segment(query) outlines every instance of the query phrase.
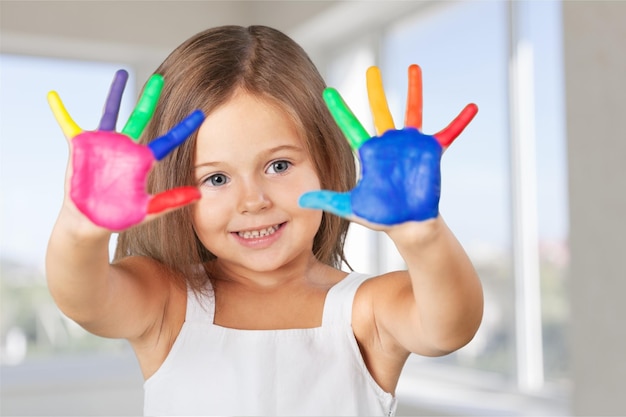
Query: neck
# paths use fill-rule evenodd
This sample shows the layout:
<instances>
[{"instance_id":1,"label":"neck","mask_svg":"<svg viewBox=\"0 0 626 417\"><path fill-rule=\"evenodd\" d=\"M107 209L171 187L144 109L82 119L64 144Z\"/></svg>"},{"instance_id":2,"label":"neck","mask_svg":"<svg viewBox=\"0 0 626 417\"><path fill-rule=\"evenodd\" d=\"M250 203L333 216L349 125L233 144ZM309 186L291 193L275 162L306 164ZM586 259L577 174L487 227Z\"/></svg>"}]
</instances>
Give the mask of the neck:
<instances>
[{"instance_id":1,"label":"neck","mask_svg":"<svg viewBox=\"0 0 626 417\"><path fill-rule=\"evenodd\" d=\"M303 256L277 269L273 269L268 271L260 270L253 270L231 263L223 262L219 259L214 260L209 266L210 276L220 284L242 286L256 292L271 292L294 285L305 284L324 285L325 277L335 269L318 261L311 252L309 256Z\"/></svg>"}]
</instances>

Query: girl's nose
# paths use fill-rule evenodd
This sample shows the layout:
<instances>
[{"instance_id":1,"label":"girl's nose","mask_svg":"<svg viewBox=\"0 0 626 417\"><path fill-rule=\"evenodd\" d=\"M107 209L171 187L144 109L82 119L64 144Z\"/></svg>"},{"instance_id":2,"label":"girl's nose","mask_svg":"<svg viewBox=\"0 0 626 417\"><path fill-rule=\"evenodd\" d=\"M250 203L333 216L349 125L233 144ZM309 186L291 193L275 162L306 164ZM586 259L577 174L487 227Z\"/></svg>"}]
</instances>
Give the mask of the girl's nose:
<instances>
[{"instance_id":1,"label":"girl's nose","mask_svg":"<svg viewBox=\"0 0 626 417\"><path fill-rule=\"evenodd\" d=\"M271 202L262 186L256 181L248 181L243 185L239 208L241 213L256 213L265 210L271 206Z\"/></svg>"}]
</instances>

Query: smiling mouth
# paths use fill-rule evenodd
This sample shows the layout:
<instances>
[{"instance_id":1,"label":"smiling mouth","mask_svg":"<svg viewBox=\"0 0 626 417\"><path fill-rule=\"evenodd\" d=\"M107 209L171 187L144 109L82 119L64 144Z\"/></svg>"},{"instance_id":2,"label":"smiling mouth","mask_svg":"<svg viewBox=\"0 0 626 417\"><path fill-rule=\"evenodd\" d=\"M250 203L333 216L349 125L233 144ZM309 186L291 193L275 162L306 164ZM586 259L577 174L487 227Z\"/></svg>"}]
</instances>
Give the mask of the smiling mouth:
<instances>
[{"instance_id":1,"label":"smiling mouth","mask_svg":"<svg viewBox=\"0 0 626 417\"><path fill-rule=\"evenodd\" d=\"M237 232L238 236L244 239L253 239L268 236L274 234L283 224L279 224L272 226L266 228L254 230L249 230Z\"/></svg>"}]
</instances>

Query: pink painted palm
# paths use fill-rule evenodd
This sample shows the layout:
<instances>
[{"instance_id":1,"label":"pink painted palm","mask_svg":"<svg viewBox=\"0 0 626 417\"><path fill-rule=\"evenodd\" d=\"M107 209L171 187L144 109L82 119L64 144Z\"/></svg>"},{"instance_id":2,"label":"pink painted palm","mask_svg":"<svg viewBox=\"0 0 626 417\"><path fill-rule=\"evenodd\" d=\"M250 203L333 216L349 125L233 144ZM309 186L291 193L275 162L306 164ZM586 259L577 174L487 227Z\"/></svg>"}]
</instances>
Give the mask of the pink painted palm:
<instances>
[{"instance_id":1,"label":"pink painted palm","mask_svg":"<svg viewBox=\"0 0 626 417\"><path fill-rule=\"evenodd\" d=\"M145 145L137 143L138 139L154 112L163 84L162 75L153 75L148 82L133 112L120 134L115 131L122 95L128 76L127 71L119 70L114 78L99 127L94 131L84 131L72 120L56 92L52 91L48 96L50 107L70 144L71 156L71 174L69 194L76 207L96 225L115 231L122 230L142 222L147 215L186 205L200 198L200 192L194 187L181 187L151 196L146 191L147 177L153 165L186 140L189 135L200 126L204 119L202 112L195 111L164 135Z\"/></svg>"}]
</instances>

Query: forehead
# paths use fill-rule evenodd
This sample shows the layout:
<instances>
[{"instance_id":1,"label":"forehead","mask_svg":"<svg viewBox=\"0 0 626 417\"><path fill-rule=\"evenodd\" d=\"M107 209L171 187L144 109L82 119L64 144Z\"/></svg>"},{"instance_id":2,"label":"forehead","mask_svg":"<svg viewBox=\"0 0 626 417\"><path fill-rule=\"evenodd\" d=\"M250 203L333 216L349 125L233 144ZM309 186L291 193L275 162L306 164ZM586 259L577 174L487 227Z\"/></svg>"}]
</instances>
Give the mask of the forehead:
<instances>
[{"instance_id":1,"label":"forehead","mask_svg":"<svg viewBox=\"0 0 626 417\"><path fill-rule=\"evenodd\" d=\"M239 90L229 100L209 113L198 131L196 147L196 154L197 158L208 152L213 153L227 153L231 151L250 153L255 150L283 145L306 147L304 136L295 119L283 106L279 106L275 101Z\"/></svg>"}]
</instances>

